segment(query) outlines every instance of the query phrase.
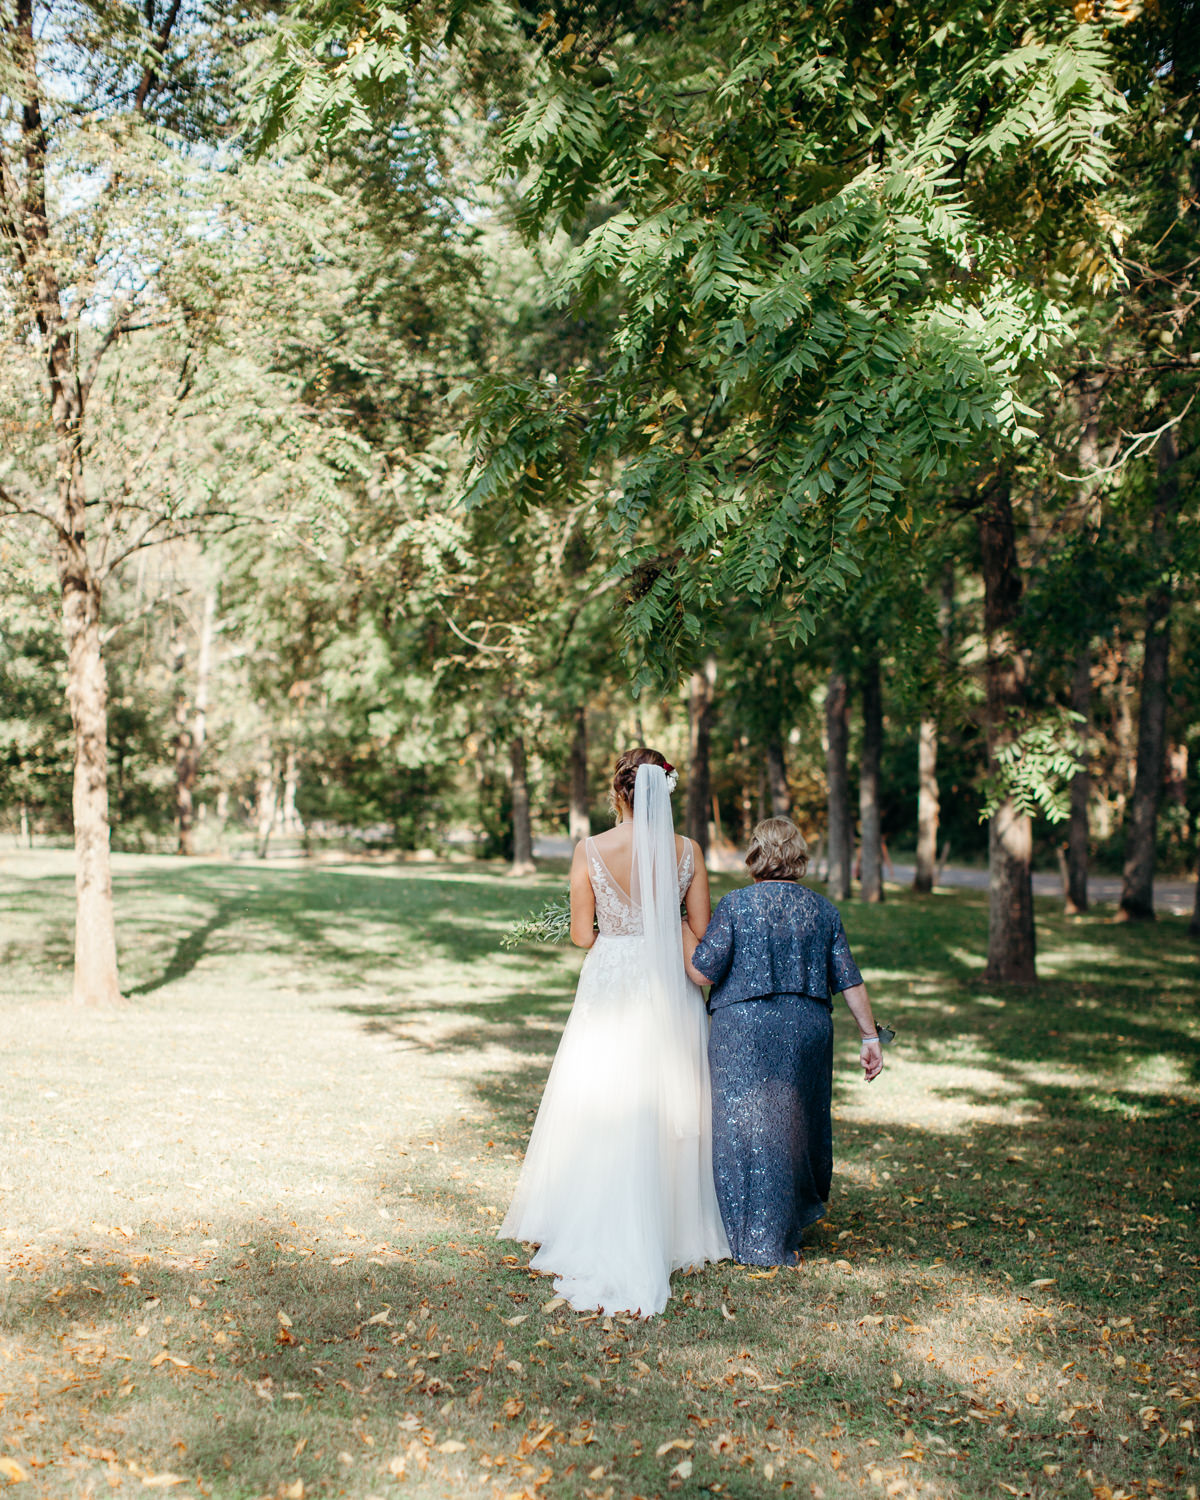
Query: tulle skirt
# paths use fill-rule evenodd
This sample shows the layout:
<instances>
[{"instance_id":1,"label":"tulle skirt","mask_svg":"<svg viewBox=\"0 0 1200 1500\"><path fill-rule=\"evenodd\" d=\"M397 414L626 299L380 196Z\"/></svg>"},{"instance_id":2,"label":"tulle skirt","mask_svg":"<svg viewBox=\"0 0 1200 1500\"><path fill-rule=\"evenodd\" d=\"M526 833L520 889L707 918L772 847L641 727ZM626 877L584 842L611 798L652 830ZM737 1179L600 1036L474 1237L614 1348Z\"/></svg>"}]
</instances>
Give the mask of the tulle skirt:
<instances>
[{"instance_id":1,"label":"tulle skirt","mask_svg":"<svg viewBox=\"0 0 1200 1500\"><path fill-rule=\"evenodd\" d=\"M700 989L688 984L691 1007L683 1034L667 1036L646 1002L644 941L641 937L600 936L585 960L575 1000L548 1079L511 1206L500 1230L501 1237L539 1244L532 1267L554 1273L556 1290L576 1308L634 1312L644 1317L662 1311L669 1297L671 1271L725 1258L730 1254L713 1183L706 1015ZM670 1069L692 1068L698 1081L698 1117L680 1132L667 1107L664 1083Z\"/></svg>"}]
</instances>

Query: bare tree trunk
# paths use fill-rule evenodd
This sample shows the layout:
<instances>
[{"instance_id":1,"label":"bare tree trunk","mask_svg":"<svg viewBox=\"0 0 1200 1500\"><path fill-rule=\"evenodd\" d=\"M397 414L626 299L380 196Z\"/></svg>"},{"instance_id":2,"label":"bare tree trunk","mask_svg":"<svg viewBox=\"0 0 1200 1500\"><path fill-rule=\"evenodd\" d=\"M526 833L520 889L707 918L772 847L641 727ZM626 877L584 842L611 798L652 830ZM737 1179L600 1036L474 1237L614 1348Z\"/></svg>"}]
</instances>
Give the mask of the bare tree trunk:
<instances>
[{"instance_id":1,"label":"bare tree trunk","mask_svg":"<svg viewBox=\"0 0 1200 1500\"><path fill-rule=\"evenodd\" d=\"M64 311L51 236L51 217L47 200L47 136L42 109L32 0L17 0L10 21L5 90L20 101L19 110L9 110L9 122L20 134L11 144L24 162L25 180L19 185L5 164L0 189L0 218L13 245L18 276L9 287L20 320L35 333L34 344L42 353L49 416L56 447L55 551L67 661L67 696L74 732L73 812L76 864L76 909L74 998L81 1003L115 1003L120 1000L111 876L107 766L107 683L100 628L101 582L88 553L83 424L88 391L78 368L79 343Z\"/></svg>"},{"instance_id":2,"label":"bare tree trunk","mask_svg":"<svg viewBox=\"0 0 1200 1500\"><path fill-rule=\"evenodd\" d=\"M1158 480L1152 524L1152 552L1158 581L1146 601L1143 666L1138 724L1136 776L1129 811L1120 913L1124 920L1155 920L1153 889L1158 815L1164 771L1171 598L1169 549L1180 504L1177 448L1174 429L1168 429L1160 440L1158 452Z\"/></svg>"},{"instance_id":3,"label":"bare tree trunk","mask_svg":"<svg viewBox=\"0 0 1200 1500\"><path fill-rule=\"evenodd\" d=\"M1196 876L1196 884L1193 911L1188 930L1190 936L1200 938L1200 850L1198 848Z\"/></svg>"},{"instance_id":4,"label":"bare tree trunk","mask_svg":"<svg viewBox=\"0 0 1200 1500\"><path fill-rule=\"evenodd\" d=\"M937 841L940 813L939 789L937 780L938 726L936 719L924 716L920 721L918 733L918 821L916 859L913 889L920 893L929 893L934 888L937 859Z\"/></svg>"},{"instance_id":5,"label":"bare tree trunk","mask_svg":"<svg viewBox=\"0 0 1200 1500\"><path fill-rule=\"evenodd\" d=\"M931 892L939 875L937 845L940 817L940 795L937 773L940 727L936 716L929 714L920 719L918 734L918 831L913 889L921 894ZM947 561L943 569L939 613L941 686L946 686L953 665L956 576L953 561Z\"/></svg>"},{"instance_id":6,"label":"bare tree trunk","mask_svg":"<svg viewBox=\"0 0 1200 1500\"><path fill-rule=\"evenodd\" d=\"M878 903L884 900L882 857L880 790L883 721L879 658L871 653L864 663L861 687L863 722L863 735L860 780L861 862L861 898L869 903Z\"/></svg>"},{"instance_id":7,"label":"bare tree trunk","mask_svg":"<svg viewBox=\"0 0 1200 1500\"><path fill-rule=\"evenodd\" d=\"M766 749L766 766L770 792L771 814L775 817L790 817L792 810L792 799L787 775L782 738L774 733L768 741Z\"/></svg>"},{"instance_id":8,"label":"bare tree trunk","mask_svg":"<svg viewBox=\"0 0 1200 1500\"><path fill-rule=\"evenodd\" d=\"M199 637L195 693L189 722L186 699L180 682L176 692L176 733L175 752L178 853L187 856L194 854L193 835L195 819L195 790L204 744L206 739L208 690L215 620L216 590L209 590L205 597ZM182 673L184 654L182 645L177 643L174 669L178 679Z\"/></svg>"},{"instance_id":9,"label":"bare tree trunk","mask_svg":"<svg viewBox=\"0 0 1200 1500\"><path fill-rule=\"evenodd\" d=\"M588 752L586 707L581 703L575 710L570 759L569 834L572 842L576 844L590 835L590 818L588 788Z\"/></svg>"},{"instance_id":10,"label":"bare tree trunk","mask_svg":"<svg viewBox=\"0 0 1200 1500\"><path fill-rule=\"evenodd\" d=\"M269 734L265 732L261 737L256 782L256 792L257 858L266 860L271 835L274 829L278 802L277 770L274 753Z\"/></svg>"},{"instance_id":11,"label":"bare tree trunk","mask_svg":"<svg viewBox=\"0 0 1200 1500\"><path fill-rule=\"evenodd\" d=\"M298 755L294 744L289 744L285 752L283 779L283 792L280 813L281 828L287 835L304 831L304 826L296 805L299 773Z\"/></svg>"},{"instance_id":12,"label":"bare tree trunk","mask_svg":"<svg viewBox=\"0 0 1200 1500\"><path fill-rule=\"evenodd\" d=\"M1088 885L1090 836L1089 813L1091 782L1087 761L1090 751L1091 720L1092 624L1084 615L1072 679L1071 708L1084 719L1080 732L1084 742L1082 763L1072 780L1070 791L1070 813L1065 859L1064 910L1069 915L1080 915L1089 908ZM1098 409L1107 376L1094 373L1081 378L1079 402L1081 424L1078 451L1078 471L1085 476L1093 473L1100 464ZM1082 524L1084 535L1093 541L1099 528L1096 482L1088 481L1080 493L1080 502L1084 509Z\"/></svg>"},{"instance_id":13,"label":"bare tree trunk","mask_svg":"<svg viewBox=\"0 0 1200 1500\"><path fill-rule=\"evenodd\" d=\"M690 680L689 711L689 764L685 820L686 834L698 843L703 854L707 854L709 846L709 821L711 798L711 781L709 755L712 709L717 670L716 658L710 654L703 670L694 671Z\"/></svg>"},{"instance_id":14,"label":"bare tree trunk","mask_svg":"<svg viewBox=\"0 0 1200 1500\"><path fill-rule=\"evenodd\" d=\"M107 767L107 685L100 638L100 587L87 565L82 548L68 543L60 549L60 573L68 664L67 696L74 730L75 747L72 803L76 862L76 911L74 999L82 1004L115 1004L121 1000L116 947L109 833ZM83 508L78 505L78 524L82 528Z\"/></svg>"},{"instance_id":15,"label":"bare tree trunk","mask_svg":"<svg viewBox=\"0 0 1200 1500\"><path fill-rule=\"evenodd\" d=\"M531 816L528 786L526 753L523 735L516 734L510 744L510 754L513 832L513 859L509 874L522 876L535 873L536 868L533 857Z\"/></svg>"},{"instance_id":16,"label":"bare tree trunk","mask_svg":"<svg viewBox=\"0 0 1200 1500\"><path fill-rule=\"evenodd\" d=\"M985 590L987 741L990 771L995 772L997 752L1012 735L1010 711L1023 703L1028 665L1014 635L1022 594L1009 480L999 475L978 520ZM989 930L985 982L1028 984L1036 982L1036 941L1032 893L1032 821L1007 799L989 821Z\"/></svg>"},{"instance_id":17,"label":"bare tree trunk","mask_svg":"<svg viewBox=\"0 0 1200 1500\"><path fill-rule=\"evenodd\" d=\"M1089 839L1089 805L1091 781L1087 763L1091 705L1091 669L1092 661L1090 645L1085 641L1078 650L1072 682L1071 706L1074 711L1083 715L1085 722L1080 731L1084 739L1083 762L1072 780L1070 788L1070 814L1066 853L1066 875L1065 910L1068 915L1080 915L1088 910Z\"/></svg>"},{"instance_id":18,"label":"bare tree trunk","mask_svg":"<svg viewBox=\"0 0 1200 1500\"><path fill-rule=\"evenodd\" d=\"M826 700L828 813L828 864L827 881L830 898L836 901L848 899L851 887L852 828L849 801L848 760L849 728L847 681L844 674L835 668L830 678Z\"/></svg>"}]
</instances>

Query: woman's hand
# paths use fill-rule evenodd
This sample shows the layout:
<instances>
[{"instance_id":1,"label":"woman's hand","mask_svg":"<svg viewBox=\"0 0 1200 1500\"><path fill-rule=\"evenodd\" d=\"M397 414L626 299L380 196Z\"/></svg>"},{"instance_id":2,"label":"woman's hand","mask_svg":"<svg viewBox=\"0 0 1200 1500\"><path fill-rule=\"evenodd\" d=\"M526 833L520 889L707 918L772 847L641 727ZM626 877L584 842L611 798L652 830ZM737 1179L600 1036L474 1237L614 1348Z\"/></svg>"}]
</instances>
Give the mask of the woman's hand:
<instances>
[{"instance_id":1,"label":"woman's hand","mask_svg":"<svg viewBox=\"0 0 1200 1500\"><path fill-rule=\"evenodd\" d=\"M864 1040L861 1045L860 1056L860 1061L864 1070L866 1081L872 1081L882 1070L884 1066L881 1042L876 1038L872 1040Z\"/></svg>"}]
</instances>

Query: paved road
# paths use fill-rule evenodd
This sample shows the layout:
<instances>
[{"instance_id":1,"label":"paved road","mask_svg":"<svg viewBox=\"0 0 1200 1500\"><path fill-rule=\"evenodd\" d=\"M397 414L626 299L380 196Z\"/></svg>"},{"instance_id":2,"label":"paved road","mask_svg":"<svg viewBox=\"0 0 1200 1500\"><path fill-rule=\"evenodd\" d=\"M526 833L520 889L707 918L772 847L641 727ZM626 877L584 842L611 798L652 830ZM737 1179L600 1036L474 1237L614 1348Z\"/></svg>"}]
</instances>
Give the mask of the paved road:
<instances>
[{"instance_id":1,"label":"paved road","mask_svg":"<svg viewBox=\"0 0 1200 1500\"><path fill-rule=\"evenodd\" d=\"M1155 882L1155 910L1177 915L1190 915L1195 901L1194 882L1171 880ZM988 888L988 877L986 869L948 865L943 870L939 884L946 887ZM1119 877L1093 875L1089 881L1089 899L1094 904L1117 903L1122 885ZM564 836L542 836L534 839L535 856L547 858L568 858L572 851L572 841ZM1034 873L1034 894L1061 898L1061 882L1057 873ZM733 850L718 850L710 857L709 868L731 871L741 868L741 852ZM890 879L901 885L911 884L914 874L914 866L901 863L895 865Z\"/></svg>"}]
</instances>

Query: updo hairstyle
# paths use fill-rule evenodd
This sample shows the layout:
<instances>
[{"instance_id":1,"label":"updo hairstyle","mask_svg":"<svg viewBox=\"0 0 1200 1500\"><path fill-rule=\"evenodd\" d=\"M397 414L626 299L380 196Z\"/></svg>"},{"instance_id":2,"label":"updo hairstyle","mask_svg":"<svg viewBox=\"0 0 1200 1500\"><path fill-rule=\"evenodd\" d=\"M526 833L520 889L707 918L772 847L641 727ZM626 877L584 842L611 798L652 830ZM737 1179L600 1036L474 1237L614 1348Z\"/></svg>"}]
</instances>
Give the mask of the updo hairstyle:
<instances>
[{"instance_id":1,"label":"updo hairstyle","mask_svg":"<svg viewBox=\"0 0 1200 1500\"><path fill-rule=\"evenodd\" d=\"M614 772L610 796L611 808L616 815L622 800L632 808L637 771L641 765L656 765L665 768L670 764L658 750L645 747L638 747L626 751L618 759Z\"/></svg>"},{"instance_id":2,"label":"updo hairstyle","mask_svg":"<svg viewBox=\"0 0 1200 1500\"><path fill-rule=\"evenodd\" d=\"M805 875L809 859L807 843L797 826L788 818L774 817L758 823L752 833L745 863L752 877L757 880L799 880Z\"/></svg>"}]
</instances>

